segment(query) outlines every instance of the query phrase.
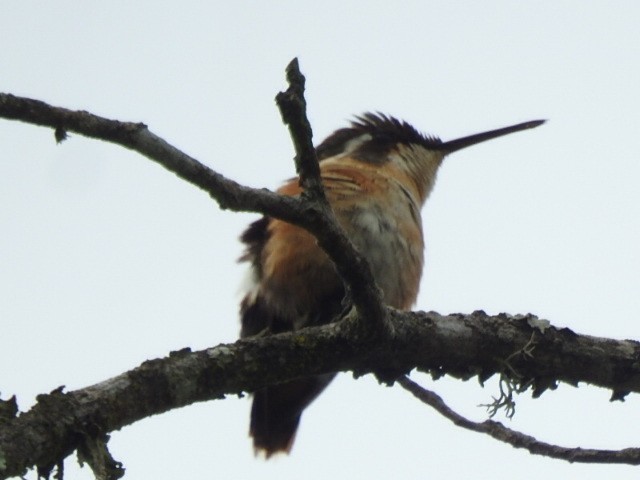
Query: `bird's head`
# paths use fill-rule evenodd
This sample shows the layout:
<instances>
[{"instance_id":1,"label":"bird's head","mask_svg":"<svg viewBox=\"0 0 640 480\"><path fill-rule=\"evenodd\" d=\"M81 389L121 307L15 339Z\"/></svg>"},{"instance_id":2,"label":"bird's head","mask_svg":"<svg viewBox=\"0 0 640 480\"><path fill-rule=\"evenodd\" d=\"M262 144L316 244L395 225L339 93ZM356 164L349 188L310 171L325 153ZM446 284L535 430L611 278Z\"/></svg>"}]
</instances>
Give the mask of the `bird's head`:
<instances>
[{"instance_id":1,"label":"bird's head","mask_svg":"<svg viewBox=\"0 0 640 480\"><path fill-rule=\"evenodd\" d=\"M423 134L407 122L379 113L365 113L352 121L350 126L335 131L315 148L320 162L330 158L348 158L382 167L389 167L389 163L409 176L415 183L423 203L433 187L438 169L447 155L453 152L484 141L519 131L536 127L542 124L545 120L535 120L472 135L444 142L437 137Z\"/></svg>"}]
</instances>

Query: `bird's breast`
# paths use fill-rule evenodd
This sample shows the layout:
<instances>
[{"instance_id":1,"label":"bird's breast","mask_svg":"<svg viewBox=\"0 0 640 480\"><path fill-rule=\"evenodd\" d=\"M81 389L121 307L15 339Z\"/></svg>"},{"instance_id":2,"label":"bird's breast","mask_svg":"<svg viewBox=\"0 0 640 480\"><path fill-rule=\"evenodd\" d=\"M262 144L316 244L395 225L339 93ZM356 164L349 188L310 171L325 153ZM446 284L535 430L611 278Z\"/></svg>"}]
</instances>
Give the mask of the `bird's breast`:
<instances>
[{"instance_id":1,"label":"bird's breast","mask_svg":"<svg viewBox=\"0 0 640 480\"><path fill-rule=\"evenodd\" d=\"M342 226L356 247L369 261L376 281L383 291L385 303L400 309L410 308L415 302L422 270L424 248L419 201L413 183L402 171L354 162L343 162L322 165L322 173L327 196Z\"/></svg>"},{"instance_id":2,"label":"bird's breast","mask_svg":"<svg viewBox=\"0 0 640 480\"><path fill-rule=\"evenodd\" d=\"M408 309L415 303L423 264L423 240L419 206L415 195L409 186L391 173L369 168L367 165L321 162L321 171L327 197L341 225L360 253L367 258L378 286L382 289L385 303L400 309ZM309 318L342 288L342 283L330 259L320 248L312 235L300 228L279 220L271 219L268 225L267 239L261 251L260 264L259 294L277 315L307 324ZM281 194L294 195L301 193L297 181L293 180L279 190Z\"/></svg>"},{"instance_id":3,"label":"bird's breast","mask_svg":"<svg viewBox=\"0 0 640 480\"><path fill-rule=\"evenodd\" d=\"M376 282L383 292L385 303L400 309L408 309L413 305L417 296L423 263L423 239L420 225L416 224L408 206L388 205L389 199L377 199L366 201L343 211L336 210L337 215L351 240L359 251L366 257L372 269Z\"/></svg>"}]
</instances>

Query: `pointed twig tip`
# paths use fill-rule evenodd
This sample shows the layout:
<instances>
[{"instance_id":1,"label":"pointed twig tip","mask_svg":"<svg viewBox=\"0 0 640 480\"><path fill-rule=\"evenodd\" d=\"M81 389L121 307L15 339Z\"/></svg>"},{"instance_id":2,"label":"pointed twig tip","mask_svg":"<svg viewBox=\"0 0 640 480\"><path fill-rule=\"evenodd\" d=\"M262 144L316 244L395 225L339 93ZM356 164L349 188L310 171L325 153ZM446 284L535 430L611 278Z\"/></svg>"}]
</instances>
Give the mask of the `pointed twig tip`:
<instances>
[{"instance_id":1,"label":"pointed twig tip","mask_svg":"<svg viewBox=\"0 0 640 480\"><path fill-rule=\"evenodd\" d=\"M297 57L294 57L289 63L286 68L287 72L293 69L295 70L299 70L299 62Z\"/></svg>"}]
</instances>

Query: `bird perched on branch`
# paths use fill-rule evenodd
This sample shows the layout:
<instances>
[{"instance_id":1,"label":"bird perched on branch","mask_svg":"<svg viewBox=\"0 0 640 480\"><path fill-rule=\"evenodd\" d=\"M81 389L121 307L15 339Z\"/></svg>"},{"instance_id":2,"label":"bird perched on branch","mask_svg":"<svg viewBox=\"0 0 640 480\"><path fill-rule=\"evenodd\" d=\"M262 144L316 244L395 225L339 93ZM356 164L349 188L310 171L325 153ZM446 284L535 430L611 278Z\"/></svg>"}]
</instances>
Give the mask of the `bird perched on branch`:
<instances>
[{"instance_id":1,"label":"bird perched on branch","mask_svg":"<svg viewBox=\"0 0 640 480\"><path fill-rule=\"evenodd\" d=\"M417 297L423 266L424 243L420 211L433 188L438 169L447 155L463 148L504 135L540 126L544 121L531 121L444 142L435 137L424 135L407 123L382 114L366 113L353 121L349 127L337 130L316 148L325 192L339 222L354 245L368 260L386 304L399 309L411 309ZM240 260L250 262L250 283L241 304L241 337L277 333L328 323L341 312L345 290L332 262L307 231L277 219L264 217L249 226L240 238L247 248ZM302 412L332 380L335 374L304 378L254 391L250 428L256 453L263 452L267 458L278 452L290 452ZM278 190L280 194L295 196L302 192L297 179L291 179Z\"/></svg>"}]
</instances>

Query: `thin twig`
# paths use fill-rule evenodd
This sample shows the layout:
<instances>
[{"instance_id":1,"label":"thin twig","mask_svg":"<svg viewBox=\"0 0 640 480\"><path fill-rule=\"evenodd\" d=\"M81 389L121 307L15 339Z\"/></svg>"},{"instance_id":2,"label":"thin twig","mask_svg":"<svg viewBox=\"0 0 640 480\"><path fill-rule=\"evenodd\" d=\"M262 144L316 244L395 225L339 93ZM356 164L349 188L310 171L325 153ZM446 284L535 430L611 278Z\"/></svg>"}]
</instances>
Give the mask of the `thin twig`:
<instances>
[{"instance_id":1,"label":"thin twig","mask_svg":"<svg viewBox=\"0 0 640 480\"><path fill-rule=\"evenodd\" d=\"M418 385L407 377L403 377L397 380L402 387L409 391L417 398L434 409L457 426L473 431L486 434L497 440L508 444L516 448L523 448L534 454L565 460L569 462L592 463L603 463L640 465L640 448L628 448L620 450L608 450L573 448L559 446L540 441L533 437L508 428L499 422L488 420L481 422L474 422L462 416L450 408L439 395Z\"/></svg>"},{"instance_id":2,"label":"thin twig","mask_svg":"<svg viewBox=\"0 0 640 480\"><path fill-rule=\"evenodd\" d=\"M305 78L299 68L298 59L294 58L286 68L286 75L289 86L286 91L277 93L276 102L281 113L283 122L288 126L296 154L294 159L301 186L310 197L327 205L326 199L320 176L320 170L314 146L312 128L306 114L306 101L304 96L305 86Z\"/></svg>"}]
</instances>

